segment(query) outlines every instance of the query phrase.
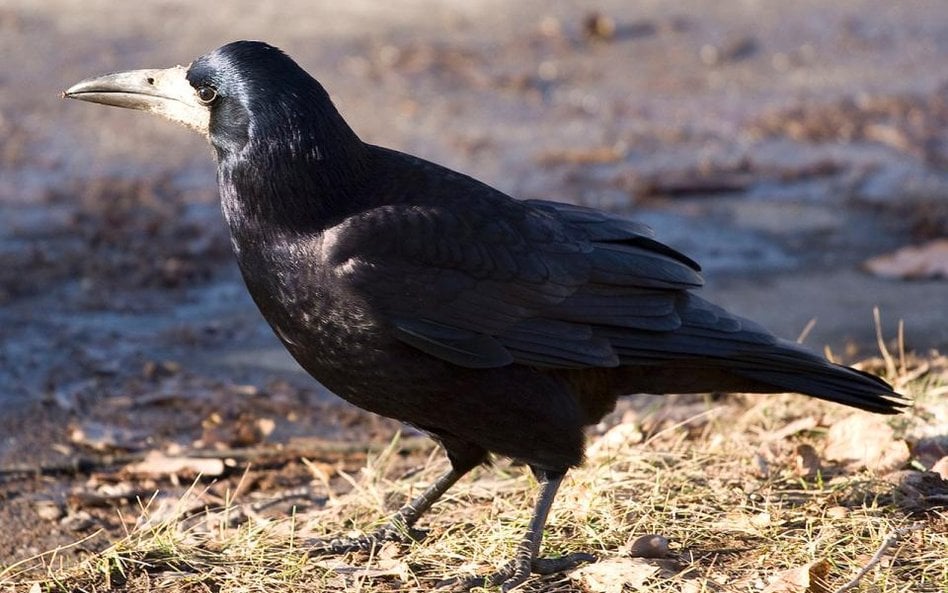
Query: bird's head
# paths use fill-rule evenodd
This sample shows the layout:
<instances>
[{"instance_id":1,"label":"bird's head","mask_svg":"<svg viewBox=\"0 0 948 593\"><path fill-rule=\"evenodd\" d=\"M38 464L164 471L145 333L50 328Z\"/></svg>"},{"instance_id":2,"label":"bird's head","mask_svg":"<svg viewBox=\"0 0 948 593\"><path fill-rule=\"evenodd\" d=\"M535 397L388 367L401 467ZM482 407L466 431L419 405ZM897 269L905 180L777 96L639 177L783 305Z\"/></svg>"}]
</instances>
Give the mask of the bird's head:
<instances>
[{"instance_id":1,"label":"bird's head","mask_svg":"<svg viewBox=\"0 0 948 593\"><path fill-rule=\"evenodd\" d=\"M278 137L297 155L319 160L326 146L340 140L351 142L356 138L335 110L328 95L321 85L279 49L259 41L235 41L194 60L188 67L126 71L92 78L77 83L62 93L64 97L154 113L203 134L216 149L221 160L238 154L255 139L265 144Z\"/></svg>"}]
</instances>

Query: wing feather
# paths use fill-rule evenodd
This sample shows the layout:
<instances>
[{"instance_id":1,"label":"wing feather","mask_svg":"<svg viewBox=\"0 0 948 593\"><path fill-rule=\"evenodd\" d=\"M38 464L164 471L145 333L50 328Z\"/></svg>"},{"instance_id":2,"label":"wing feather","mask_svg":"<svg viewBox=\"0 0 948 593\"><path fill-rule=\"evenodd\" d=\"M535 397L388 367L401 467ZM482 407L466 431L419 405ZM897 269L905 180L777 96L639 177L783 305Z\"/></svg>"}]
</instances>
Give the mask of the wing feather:
<instances>
[{"instance_id":1,"label":"wing feather","mask_svg":"<svg viewBox=\"0 0 948 593\"><path fill-rule=\"evenodd\" d=\"M357 213L330 230L325 257L341 282L392 323L397 338L429 354L463 367L480 368L516 363L562 368L617 366L630 353L644 348L655 334L673 334L684 325L678 296L702 282L695 262L652 239L650 230L642 224L586 208L540 201L518 202L505 198L471 205L461 217L447 206L436 203L389 204ZM696 328L714 322L718 314L710 309L694 311ZM673 353L690 342L671 343Z\"/></svg>"}]
</instances>

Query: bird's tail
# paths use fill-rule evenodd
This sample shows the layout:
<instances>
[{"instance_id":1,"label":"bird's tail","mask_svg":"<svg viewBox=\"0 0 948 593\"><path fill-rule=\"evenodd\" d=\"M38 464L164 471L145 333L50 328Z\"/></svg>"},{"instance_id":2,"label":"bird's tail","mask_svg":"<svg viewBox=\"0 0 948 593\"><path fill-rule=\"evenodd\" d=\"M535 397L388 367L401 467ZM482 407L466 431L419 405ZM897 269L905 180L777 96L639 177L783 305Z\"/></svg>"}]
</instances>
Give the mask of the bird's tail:
<instances>
[{"instance_id":1,"label":"bird's tail","mask_svg":"<svg viewBox=\"0 0 948 593\"><path fill-rule=\"evenodd\" d=\"M776 390L800 393L872 412L886 414L896 414L908 405L908 401L881 378L859 370L835 364L795 344L781 340L771 347L747 353L735 360L731 370L735 374L757 382L773 386Z\"/></svg>"},{"instance_id":2,"label":"bird's tail","mask_svg":"<svg viewBox=\"0 0 948 593\"><path fill-rule=\"evenodd\" d=\"M690 293L682 295L675 306L682 325L673 331L644 332L612 327L599 330L617 352L624 370L618 384L627 391L651 391L657 393L693 393L720 390L760 393L795 392L877 413L895 414L908 405L908 401L883 380L870 374L833 363L798 344L778 338L754 322L736 316Z\"/></svg>"}]
</instances>

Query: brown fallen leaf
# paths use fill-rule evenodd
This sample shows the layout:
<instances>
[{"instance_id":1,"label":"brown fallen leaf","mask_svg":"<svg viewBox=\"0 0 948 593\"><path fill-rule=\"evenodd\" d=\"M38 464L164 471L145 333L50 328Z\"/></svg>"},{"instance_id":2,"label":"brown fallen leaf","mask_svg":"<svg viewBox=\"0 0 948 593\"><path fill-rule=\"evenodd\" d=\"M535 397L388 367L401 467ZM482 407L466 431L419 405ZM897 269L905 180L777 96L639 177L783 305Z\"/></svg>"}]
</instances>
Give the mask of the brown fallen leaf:
<instances>
[{"instance_id":1,"label":"brown fallen leaf","mask_svg":"<svg viewBox=\"0 0 948 593\"><path fill-rule=\"evenodd\" d=\"M208 510L209 502L203 493L198 490L193 489L182 495L171 494L170 492L157 492L150 498L146 512L142 513L135 521L136 527L143 530L151 529L159 525L166 525L180 522L183 518L190 517ZM220 524L225 524L222 520Z\"/></svg>"},{"instance_id":2,"label":"brown fallen leaf","mask_svg":"<svg viewBox=\"0 0 948 593\"><path fill-rule=\"evenodd\" d=\"M941 476L943 480L948 480L948 456L942 458L932 466L931 471Z\"/></svg>"},{"instance_id":3,"label":"brown fallen leaf","mask_svg":"<svg viewBox=\"0 0 948 593\"><path fill-rule=\"evenodd\" d=\"M939 473L927 471L904 470L890 473L883 478L887 481L897 485L896 489L892 492L894 500L899 507L910 512L927 512L933 508L944 507L948 502L948 480L943 479Z\"/></svg>"},{"instance_id":4,"label":"brown fallen leaf","mask_svg":"<svg viewBox=\"0 0 948 593\"><path fill-rule=\"evenodd\" d=\"M130 450L138 450L144 448L143 445L148 435L147 431L129 429L93 421L85 421L80 424L72 425L69 430L69 438L72 443L97 451Z\"/></svg>"},{"instance_id":5,"label":"brown fallen leaf","mask_svg":"<svg viewBox=\"0 0 948 593\"><path fill-rule=\"evenodd\" d=\"M932 467L942 459L948 459L948 424L939 423L937 419L930 425L934 432L931 436L923 436L915 441L912 448L913 456L921 465L931 467L932 471L939 471ZM938 434L939 430L938 427L943 427L944 434ZM948 462L946 462L946 469L948 469ZM944 411L948 414L948 408Z\"/></svg>"},{"instance_id":6,"label":"brown fallen leaf","mask_svg":"<svg viewBox=\"0 0 948 593\"><path fill-rule=\"evenodd\" d=\"M64 513L60 504L52 500L38 500L32 505L37 516L43 520L52 522L61 519Z\"/></svg>"},{"instance_id":7,"label":"brown fallen leaf","mask_svg":"<svg viewBox=\"0 0 948 593\"><path fill-rule=\"evenodd\" d=\"M327 569L335 573L342 575L355 575L361 578L397 577L406 582L411 574L410 568L404 561L392 560L387 560L381 561L374 567L350 564L338 559L328 559L315 562L315 566Z\"/></svg>"},{"instance_id":8,"label":"brown fallen leaf","mask_svg":"<svg viewBox=\"0 0 948 593\"><path fill-rule=\"evenodd\" d=\"M604 146L581 149L566 149L548 150L536 156L536 161L543 166L551 166L567 164L609 164L621 161L626 155L626 149L620 145L615 146Z\"/></svg>"},{"instance_id":9,"label":"brown fallen leaf","mask_svg":"<svg viewBox=\"0 0 948 593\"><path fill-rule=\"evenodd\" d=\"M617 558L604 560L591 564L585 565L570 572L569 577L572 581L577 581L592 593L621 593L625 590L638 590L644 588L646 582L658 572L660 568L640 559L632 558Z\"/></svg>"},{"instance_id":10,"label":"brown fallen leaf","mask_svg":"<svg viewBox=\"0 0 948 593\"><path fill-rule=\"evenodd\" d=\"M590 40L597 41L611 41L615 36L617 28L615 20L610 16L595 11L587 14L583 20L583 32L585 37Z\"/></svg>"},{"instance_id":11,"label":"brown fallen leaf","mask_svg":"<svg viewBox=\"0 0 948 593\"><path fill-rule=\"evenodd\" d=\"M841 506L833 506L826 509L825 514L826 517L832 519L843 519L847 517L851 514L850 510L848 508Z\"/></svg>"},{"instance_id":12,"label":"brown fallen leaf","mask_svg":"<svg viewBox=\"0 0 948 593\"><path fill-rule=\"evenodd\" d=\"M763 435L763 440L766 442L783 440L798 433L812 430L818 426L818 420L812 416L807 416L793 421L786 425L782 428L771 433Z\"/></svg>"},{"instance_id":13,"label":"brown fallen leaf","mask_svg":"<svg viewBox=\"0 0 948 593\"><path fill-rule=\"evenodd\" d=\"M918 144L917 140L913 139L905 130L895 125L884 123L870 123L864 126L863 133L866 139L888 145L898 150L905 152L912 152Z\"/></svg>"},{"instance_id":14,"label":"brown fallen leaf","mask_svg":"<svg viewBox=\"0 0 948 593\"><path fill-rule=\"evenodd\" d=\"M616 454L626 447L639 443L644 439L644 435L637 424L630 422L623 422L610 429L588 447L586 454L588 458L597 458L601 456L605 457Z\"/></svg>"},{"instance_id":15,"label":"brown fallen leaf","mask_svg":"<svg viewBox=\"0 0 948 593\"><path fill-rule=\"evenodd\" d=\"M919 246L910 246L904 247L892 253L875 257L868 260L863 264L865 269L876 276L887 278L910 280L931 279L941 278L948 279L948 239L938 239Z\"/></svg>"},{"instance_id":16,"label":"brown fallen leaf","mask_svg":"<svg viewBox=\"0 0 948 593\"><path fill-rule=\"evenodd\" d=\"M712 579L696 578L693 580L686 580L681 585L680 593L710 593L716 591L722 590L721 586Z\"/></svg>"},{"instance_id":17,"label":"brown fallen leaf","mask_svg":"<svg viewBox=\"0 0 948 593\"><path fill-rule=\"evenodd\" d=\"M795 450L795 457L796 475L807 478L813 478L821 471L821 464L819 456L812 445L804 443L797 446Z\"/></svg>"},{"instance_id":18,"label":"brown fallen leaf","mask_svg":"<svg viewBox=\"0 0 948 593\"><path fill-rule=\"evenodd\" d=\"M215 411L202 421L203 435L193 444L197 448L211 448L224 449L238 447L247 447L260 444L275 429L275 422L268 418L259 418L249 412L241 412L234 418L225 418Z\"/></svg>"},{"instance_id":19,"label":"brown fallen leaf","mask_svg":"<svg viewBox=\"0 0 948 593\"><path fill-rule=\"evenodd\" d=\"M910 452L906 442L895 439L893 430L883 418L862 413L856 413L834 424L828 431L824 456L828 460L841 462L851 469L867 468L877 472L884 473L898 469L910 459Z\"/></svg>"},{"instance_id":20,"label":"brown fallen leaf","mask_svg":"<svg viewBox=\"0 0 948 593\"><path fill-rule=\"evenodd\" d=\"M787 570L777 574L763 590L762 593L829 593L825 580L831 566L829 562L824 559L820 559L801 567Z\"/></svg>"},{"instance_id":21,"label":"brown fallen leaf","mask_svg":"<svg viewBox=\"0 0 948 593\"><path fill-rule=\"evenodd\" d=\"M703 196L726 193L738 193L746 191L753 182L753 176L748 172L740 168L738 170L726 169L696 170L685 170L642 177L630 175L624 181L630 192L638 198L661 197L680 197Z\"/></svg>"}]
</instances>

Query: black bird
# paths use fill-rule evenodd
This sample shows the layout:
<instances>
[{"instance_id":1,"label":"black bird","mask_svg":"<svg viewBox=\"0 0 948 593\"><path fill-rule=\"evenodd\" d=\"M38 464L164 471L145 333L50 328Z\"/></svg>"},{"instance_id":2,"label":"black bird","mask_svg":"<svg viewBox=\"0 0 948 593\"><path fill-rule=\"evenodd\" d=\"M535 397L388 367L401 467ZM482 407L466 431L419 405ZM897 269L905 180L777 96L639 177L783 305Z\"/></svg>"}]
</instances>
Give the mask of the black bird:
<instances>
[{"instance_id":1,"label":"black bird","mask_svg":"<svg viewBox=\"0 0 948 593\"><path fill-rule=\"evenodd\" d=\"M537 557L547 515L564 474L583 460L583 427L598 422L620 395L632 393L690 393L722 390L767 393L793 391L877 413L894 414L905 404L889 385L874 376L834 364L694 295L702 281L697 263L656 240L648 227L612 214L578 206L538 200L518 201L472 178L417 157L362 142L340 115L322 86L280 50L261 42L237 41L198 58L188 67L124 72L86 80L65 91L64 97L153 112L203 133L217 152L220 198L239 265L251 295L280 340L300 364L326 387L357 406L425 430L445 448L452 468L373 535L318 543L317 552L340 553L401 537L450 486L493 453L524 461L538 478L540 490L533 517L512 561L483 581L511 589L536 571L560 570L588 557L580 554L553 561Z\"/></svg>"}]
</instances>

